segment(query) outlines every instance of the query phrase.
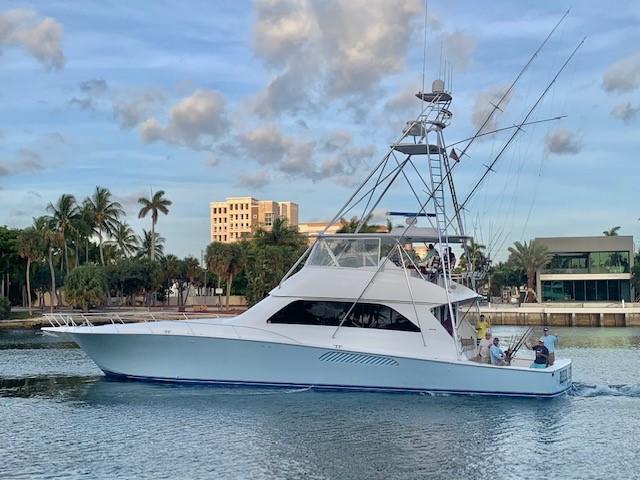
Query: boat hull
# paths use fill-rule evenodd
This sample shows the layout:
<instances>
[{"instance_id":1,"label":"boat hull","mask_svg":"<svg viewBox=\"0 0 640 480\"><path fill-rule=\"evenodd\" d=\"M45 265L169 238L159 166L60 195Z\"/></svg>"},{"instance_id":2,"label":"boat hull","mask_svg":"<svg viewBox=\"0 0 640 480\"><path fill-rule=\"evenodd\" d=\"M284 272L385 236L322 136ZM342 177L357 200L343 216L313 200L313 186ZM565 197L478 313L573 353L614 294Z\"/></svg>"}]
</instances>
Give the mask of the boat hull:
<instances>
[{"instance_id":1,"label":"boat hull","mask_svg":"<svg viewBox=\"0 0 640 480\"><path fill-rule=\"evenodd\" d=\"M534 369L483 365L472 362L411 358L282 343L226 338L147 334L93 334L87 333L72 333L73 338L108 376L155 381L293 387L310 387L318 389L334 389L413 392L437 392L459 394L514 396L557 396L571 387L571 366L569 360L559 360L554 367L542 370Z\"/></svg>"}]
</instances>

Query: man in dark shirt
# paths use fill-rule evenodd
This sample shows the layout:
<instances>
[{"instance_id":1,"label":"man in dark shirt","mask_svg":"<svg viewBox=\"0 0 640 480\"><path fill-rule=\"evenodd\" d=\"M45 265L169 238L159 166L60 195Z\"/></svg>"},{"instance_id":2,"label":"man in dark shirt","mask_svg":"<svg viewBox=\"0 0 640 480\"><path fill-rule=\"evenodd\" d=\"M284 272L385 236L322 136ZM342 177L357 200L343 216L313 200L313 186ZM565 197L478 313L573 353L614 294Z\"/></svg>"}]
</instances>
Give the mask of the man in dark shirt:
<instances>
[{"instance_id":1,"label":"man in dark shirt","mask_svg":"<svg viewBox=\"0 0 640 480\"><path fill-rule=\"evenodd\" d=\"M530 366L530 368L545 368L548 366L548 362L549 350L544 345L544 341L540 340L537 345L533 346L531 349L535 351L536 357L534 361Z\"/></svg>"}]
</instances>

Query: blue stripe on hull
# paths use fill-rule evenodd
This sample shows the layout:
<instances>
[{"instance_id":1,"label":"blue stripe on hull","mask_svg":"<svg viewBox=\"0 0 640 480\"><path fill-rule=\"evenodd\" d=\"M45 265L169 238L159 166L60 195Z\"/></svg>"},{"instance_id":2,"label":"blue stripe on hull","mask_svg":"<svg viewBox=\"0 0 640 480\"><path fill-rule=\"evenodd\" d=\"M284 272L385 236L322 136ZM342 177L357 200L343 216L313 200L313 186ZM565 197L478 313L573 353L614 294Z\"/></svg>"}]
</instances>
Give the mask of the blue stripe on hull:
<instances>
[{"instance_id":1,"label":"blue stripe on hull","mask_svg":"<svg viewBox=\"0 0 640 480\"><path fill-rule=\"evenodd\" d=\"M514 393L510 392L488 391L465 391L459 390L425 389L394 387L364 386L319 384L301 384L277 382L239 381L213 380L152 377L130 375L103 370L107 377L118 379L142 381L160 383L194 384L228 386L266 387L279 388L308 388L316 390L378 392L391 393L428 393L462 395L496 396L517 397L552 398L562 395L570 388L571 384L561 391L551 394Z\"/></svg>"}]
</instances>

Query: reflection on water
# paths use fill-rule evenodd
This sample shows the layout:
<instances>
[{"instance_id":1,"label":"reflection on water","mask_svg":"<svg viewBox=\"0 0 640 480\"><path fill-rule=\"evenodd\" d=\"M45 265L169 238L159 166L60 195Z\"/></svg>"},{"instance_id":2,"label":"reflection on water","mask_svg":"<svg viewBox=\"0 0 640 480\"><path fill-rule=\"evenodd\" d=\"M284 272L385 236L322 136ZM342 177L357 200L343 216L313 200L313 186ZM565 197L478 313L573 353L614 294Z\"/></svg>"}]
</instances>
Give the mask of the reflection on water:
<instances>
[{"instance_id":1,"label":"reflection on water","mask_svg":"<svg viewBox=\"0 0 640 480\"><path fill-rule=\"evenodd\" d=\"M563 478L636 478L635 458L640 454L640 447L633 439L640 426L639 329L557 329L561 343L560 355L574 358L574 388L566 395L552 400L362 393L318 392L306 389L282 390L159 384L106 380L80 350L28 332L0 333L0 450L3 454L1 478L318 478L380 479L393 478L525 478L536 476ZM509 335L509 328L496 329L498 335Z\"/></svg>"}]
</instances>

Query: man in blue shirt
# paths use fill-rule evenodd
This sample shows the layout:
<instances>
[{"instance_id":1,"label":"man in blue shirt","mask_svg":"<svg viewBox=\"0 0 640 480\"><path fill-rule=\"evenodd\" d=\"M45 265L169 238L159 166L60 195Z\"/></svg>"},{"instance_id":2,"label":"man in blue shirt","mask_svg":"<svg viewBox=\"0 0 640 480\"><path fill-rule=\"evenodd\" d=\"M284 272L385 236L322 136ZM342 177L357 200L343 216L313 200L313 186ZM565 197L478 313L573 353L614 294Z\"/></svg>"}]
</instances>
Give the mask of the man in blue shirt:
<instances>
[{"instance_id":1,"label":"man in blue shirt","mask_svg":"<svg viewBox=\"0 0 640 480\"><path fill-rule=\"evenodd\" d=\"M539 340L538 344L530 348L535 351L536 357L534 361L529 368L546 368L548 365L548 355L549 353L547 347L545 347L543 341Z\"/></svg>"},{"instance_id":2,"label":"man in blue shirt","mask_svg":"<svg viewBox=\"0 0 640 480\"><path fill-rule=\"evenodd\" d=\"M555 358L555 349L558 343L558 337L554 335L549 335L549 330L546 326L543 330L543 335L540 340L548 350L548 366L552 366L554 362Z\"/></svg>"},{"instance_id":3,"label":"man in blue shirt","mask_svg":"<svg viewBox=\"0 0 640 480\"><path fill-rule=\"evenodd\" d=\"M499 338L495 337L493 340L493 344L490 348L490 354L491 364L501 366L507 365L504 359L504 354L503 350L499 346Z\"/></svg>"}]
</instances>

